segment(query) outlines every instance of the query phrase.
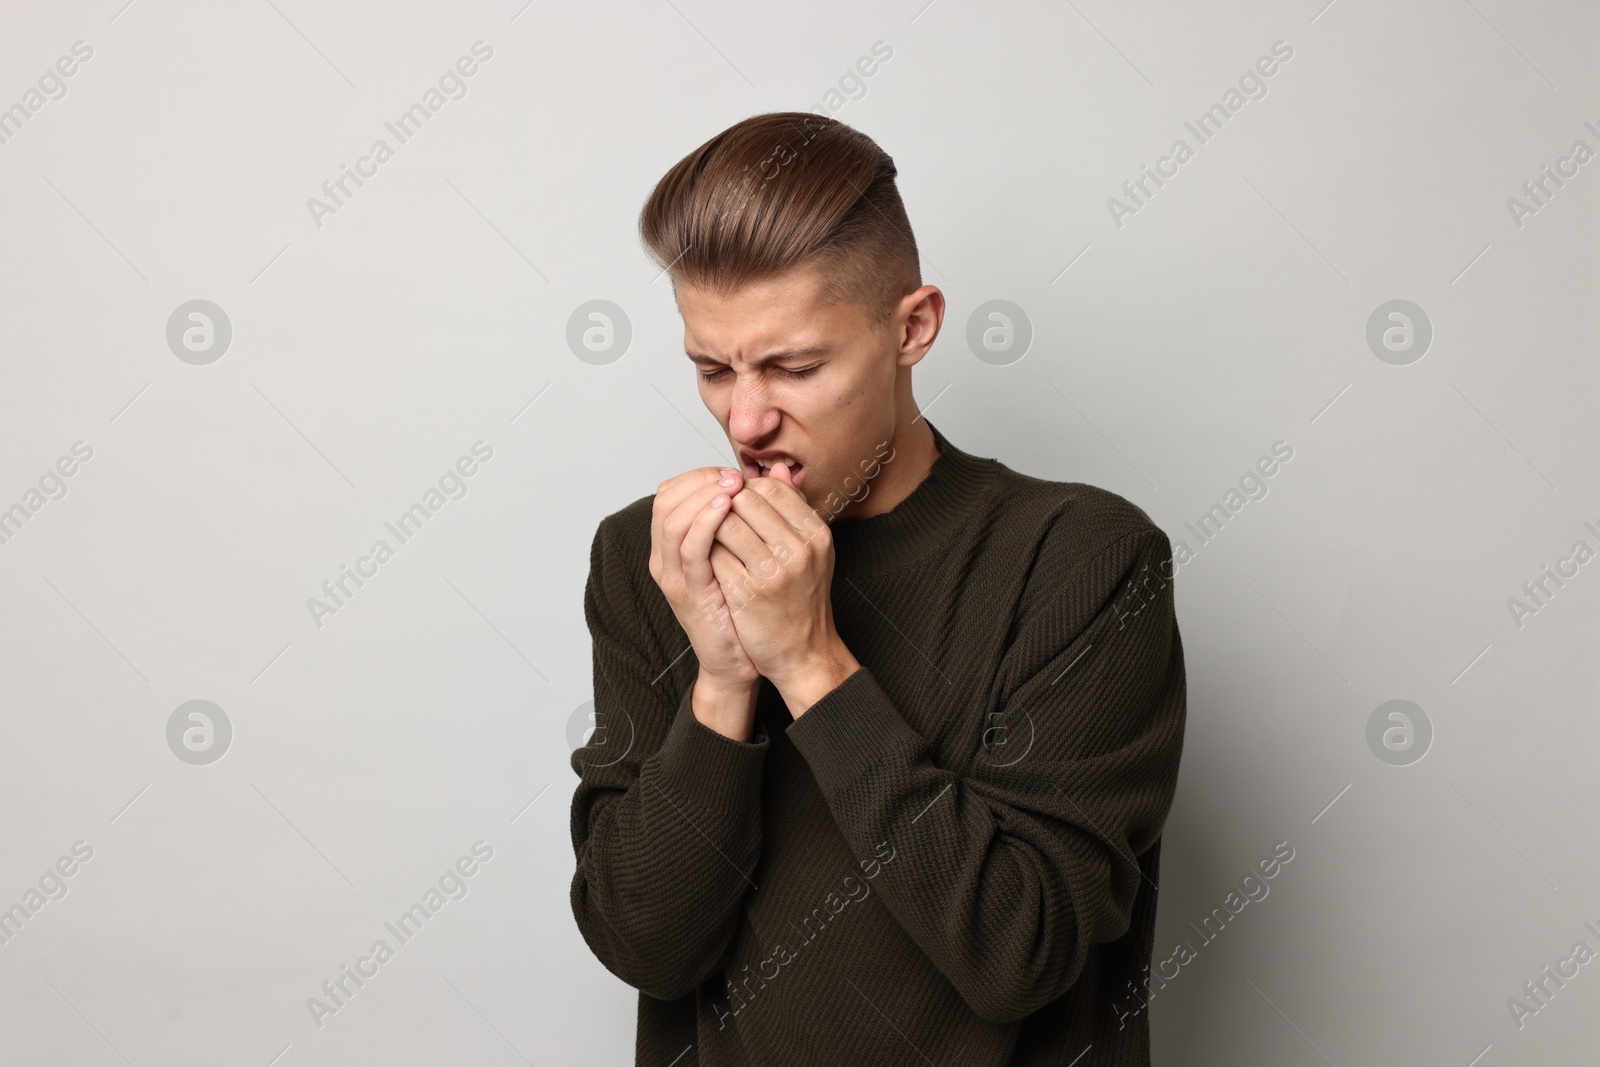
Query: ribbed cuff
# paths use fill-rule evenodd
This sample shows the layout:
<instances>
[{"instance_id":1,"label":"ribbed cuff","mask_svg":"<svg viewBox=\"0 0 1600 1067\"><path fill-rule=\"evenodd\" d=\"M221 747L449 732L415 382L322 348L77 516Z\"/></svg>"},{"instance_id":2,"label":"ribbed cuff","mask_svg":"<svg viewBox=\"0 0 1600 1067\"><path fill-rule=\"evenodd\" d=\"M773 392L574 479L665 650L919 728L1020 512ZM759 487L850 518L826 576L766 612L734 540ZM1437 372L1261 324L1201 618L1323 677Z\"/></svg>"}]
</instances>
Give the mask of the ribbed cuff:
<instances>
[{"instance_id":1,"label":"ribbed cuff","mask_svg":"<svg viewBox=\"0 0 1600 1067\"><path fill-rule=\"evenodd\" d=\"M754 810L759 806L761 773L770 742L758 717L750 742L735 741L702 724L694 715L692 707L693 684L688 685L658 754L658 782L672 795L712 815Z\"/></svg>"},{"instance_id":2,"label":"ribbed cuff","mask_svg":"<svg viewBox=\"0 0 1600 1067\"><path fill-rule=\"evenodd\" d=\"M836 795L895 751L908 758L924 741L908 724L867 667L863 666L805 711L786 728L785 733L807 761L819 787L828 796Z\"/></svg>"}]
</instances>

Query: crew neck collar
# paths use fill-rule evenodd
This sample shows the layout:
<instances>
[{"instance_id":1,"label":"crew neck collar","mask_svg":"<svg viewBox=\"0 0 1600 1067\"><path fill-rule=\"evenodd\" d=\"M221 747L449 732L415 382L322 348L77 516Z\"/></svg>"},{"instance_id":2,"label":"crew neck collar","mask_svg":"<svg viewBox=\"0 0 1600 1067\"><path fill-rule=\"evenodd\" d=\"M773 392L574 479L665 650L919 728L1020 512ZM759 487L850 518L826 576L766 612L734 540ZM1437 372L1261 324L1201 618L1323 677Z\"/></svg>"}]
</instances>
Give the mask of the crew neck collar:
<instances>
[{"instance_id":1,"label":"crew neck collar","mask_svg":"<svg viewBox=\"0 0 1600 1067\"><path fill-rule=\"evenodd\" d=\"M848 577L865 577L893 569L926 557L946 541L989 487L1002 466L994 459L974 456L952 445L931 421L927 421L939 453L925 478L890 511L868 517L835 521L830 527L835 553L835 572Z\"/></svg>"}]
</instances>

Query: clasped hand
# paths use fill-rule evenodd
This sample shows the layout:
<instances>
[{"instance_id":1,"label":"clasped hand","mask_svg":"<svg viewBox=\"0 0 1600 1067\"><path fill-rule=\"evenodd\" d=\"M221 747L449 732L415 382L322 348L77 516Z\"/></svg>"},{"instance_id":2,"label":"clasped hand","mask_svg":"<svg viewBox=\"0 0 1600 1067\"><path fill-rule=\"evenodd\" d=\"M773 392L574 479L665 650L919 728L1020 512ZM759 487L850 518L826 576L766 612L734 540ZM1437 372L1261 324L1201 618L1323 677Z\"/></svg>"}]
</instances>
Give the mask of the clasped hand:
<instances>
[{"instance_id":1,"label":"clasped hand","mask_svg":"<svg viewBox=\"0 0 1600 1067\"><path fill-rule=\"evenodd\" d=\"M834 563L833 543L827 525L792 483L787 468L779 465L773 476L747 480L736 468L699 467L660 484L654 501L650 569L698 655L702 675L729 686L752 685L764 675L782 690L814 665L831 660L837 664L842 644L834 626L830 592Z\"/></svg>"}]
</instances>

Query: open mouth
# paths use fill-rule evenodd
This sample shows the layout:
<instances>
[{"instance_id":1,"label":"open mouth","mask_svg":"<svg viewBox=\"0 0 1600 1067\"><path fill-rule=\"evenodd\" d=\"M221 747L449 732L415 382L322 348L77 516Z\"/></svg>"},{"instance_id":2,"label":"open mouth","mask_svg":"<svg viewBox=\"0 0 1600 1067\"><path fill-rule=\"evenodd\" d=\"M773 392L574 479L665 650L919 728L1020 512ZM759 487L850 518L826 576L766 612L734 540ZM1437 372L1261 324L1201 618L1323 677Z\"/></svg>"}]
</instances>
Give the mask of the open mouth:
<instances>
[{"instance_id":1,"label":"open mouth","mask_svg":"<svg viewBox=\"0 0 1600 1067\"><path fill-rule=\"evenodd\" d=\"M797 488L801 485L804 477L805 469L803 463L790 457L782 456L775 456L767 458L758 458L743 452L741 458L743 472L747 478L773 477L773 468L781 464L788 467L792 482Z\"/></svg>"}]
</instances>

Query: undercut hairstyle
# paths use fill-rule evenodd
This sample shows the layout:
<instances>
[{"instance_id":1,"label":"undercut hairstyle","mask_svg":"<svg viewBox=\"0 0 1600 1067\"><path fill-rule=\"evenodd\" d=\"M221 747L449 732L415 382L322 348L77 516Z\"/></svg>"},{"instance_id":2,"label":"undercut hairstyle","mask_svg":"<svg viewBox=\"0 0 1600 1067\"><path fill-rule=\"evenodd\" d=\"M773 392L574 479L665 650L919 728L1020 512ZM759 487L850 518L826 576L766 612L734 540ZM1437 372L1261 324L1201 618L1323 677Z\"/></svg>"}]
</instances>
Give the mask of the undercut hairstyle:
<instances>
[{"instance_id":1,"label":"undercut hairstyle","mask_svg":"<svg viewBox=\"0 0 1600 1067\"><path fill-rule=\"evenodd\" d=\"M650 258L671 276L675 290L680 281L724 296L751 282L761 281L802 264L814 264L822 269L825 302L855 301L877 327L888 323L898 299L922 286L916 243L895 181L897 170L892 158L868 136L832 118L804 112L778 112L754 116L727 128L685 156L659 180L641 211L638 229Z\"/></svg>"}]
</instances>

